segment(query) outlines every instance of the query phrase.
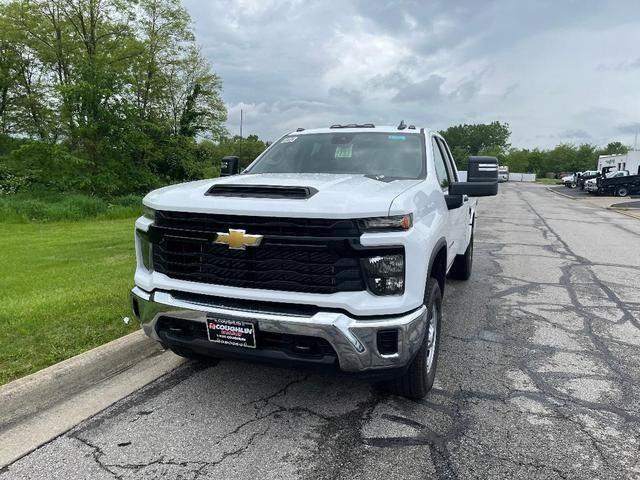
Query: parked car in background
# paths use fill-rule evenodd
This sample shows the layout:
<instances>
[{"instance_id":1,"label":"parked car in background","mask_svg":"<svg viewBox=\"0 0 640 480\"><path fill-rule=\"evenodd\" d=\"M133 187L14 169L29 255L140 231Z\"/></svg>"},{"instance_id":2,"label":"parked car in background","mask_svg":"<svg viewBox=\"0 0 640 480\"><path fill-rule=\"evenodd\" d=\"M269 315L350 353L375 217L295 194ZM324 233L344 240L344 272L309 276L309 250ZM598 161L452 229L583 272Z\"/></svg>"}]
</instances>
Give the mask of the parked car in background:
<instances>
[{"instance_id":1,"label":"parked car in background","mask_svg":"<svg viewBox=\"0 0 640 480\"><path fill-rule=\"evenodd\" d=\"M581 173L582 174L577 177L577 186L580 190L584 190L585 188L585 182L588 180L596 178L600 176L600 172L596 170L594 171L585 171Z\"/></svg>"},{"instance_id":2,"label":"parked car in background","mask_svg":"<svg viewBox=\"0 0 640 480\"><path fill-rule=\"evenodd\" d=\"M577 172L570 175L561 178L562 182L566 187L571 188L576 188L577 184L577 180L578 176L581 172Z\"/></svg>"},{"instance_id":3,"label":"parked car in background","mask_svg":"<svg viewBox=\"0 0 640 480\"><path fill-rule=\"evenodd\" d=\"M615 185L621 186L620 181L615 182L611 182L611 180L629 176L629 172L625 170L623 171L613 171L601 176L590 179L585 182L585 188L589 193L600 194L613 194L618 192L612 187Z\"/></svg>"},{"instance_id":4,"label":"parked car in background","mask_svg":"<svg viewBox=\"0 0 640 480\"><path fill-rule=\"evenodd\" d=\"M629 171L620 171L608 178L598 179L598 194L607 195L615 195L621 197L625 197L631 194L640 193L640 175L631 175Z\"/></svg>"},{"instance_id":5,"label":"parked car in background","mask_svg":"<svg viewBox=\"0 0 640 480\"><path fill-rule=\"evenodd\" d=\"M508 166L504 165L503 166L499 166L498 171L498 181L501 182L507 182L509 179L509 170Z\"/></svg>"}]
</instances>

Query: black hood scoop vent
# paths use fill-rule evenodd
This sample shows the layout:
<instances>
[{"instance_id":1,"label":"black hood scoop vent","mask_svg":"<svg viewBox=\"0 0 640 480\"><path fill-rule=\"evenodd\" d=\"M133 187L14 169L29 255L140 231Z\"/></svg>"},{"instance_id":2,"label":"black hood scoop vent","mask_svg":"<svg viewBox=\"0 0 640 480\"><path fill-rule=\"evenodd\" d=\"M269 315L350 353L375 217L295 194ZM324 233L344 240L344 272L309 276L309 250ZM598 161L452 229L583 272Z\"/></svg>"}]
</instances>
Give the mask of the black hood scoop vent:
<instances>
[{"instance_id":1,"label":"black hood scoop vent","mask_svg":"<svg viewBox=\"0 0 640 480\"><path fill-rule=\"evenodd\" d=\"M246 185L242 184L238 185L230 184L215 184L206 192L205 196L236 197L250 198L299 199L307 199L318 193L318 190L312 187L292 186L253 185Z\"/></svg>"}]
</instances>

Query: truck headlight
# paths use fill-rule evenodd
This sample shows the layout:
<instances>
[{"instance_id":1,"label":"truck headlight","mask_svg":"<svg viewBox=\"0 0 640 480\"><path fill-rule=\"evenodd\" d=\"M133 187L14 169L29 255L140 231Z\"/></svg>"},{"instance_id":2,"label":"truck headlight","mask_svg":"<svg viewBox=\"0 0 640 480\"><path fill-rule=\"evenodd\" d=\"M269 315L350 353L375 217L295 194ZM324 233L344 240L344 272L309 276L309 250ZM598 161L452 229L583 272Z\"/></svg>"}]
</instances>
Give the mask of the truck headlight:
<instances>
[{"instance_id":1,"label":"truck headlight","mask_svg":"<svg viewBox=\"0 0 640 480\"><path fill-rule=\"evenodd\" d=\"M143 205L143 215L144 217L153 221L155 220L155 215L156 211L153 209L145 205Z\"/></svg>"},{"instance_id":2,"label":"truck headlight","mask_svg":"<svg viewBox=\"0 0 640 480\"><path fill-rule=\"evenodd\" d=\"M392 254L388 255L378 255L362 259L365 274L370 291L376 295L401 295L404 291L404 285L405 267L404 254Z\"/></svg>"},{"instance_id":3,"label":"truck headlight","mask_svg":"<svg viewBox=\"0 0 640 480\"><path fill-rule=\"evenodd\" d=\"M367 232L384 231L402 231L410 229L412 226L412 214L369 218L360 219L360 225L362 230Z\"/></svg>"},{"instance_id":4,"label":"truck headlight","mask_svg":"<svg viewBox=\"0 0 640 480\"><path fill-rule=\"evenodd\" d=\"M152 244L149 238L148 233L140 230L136 230L136 234L138 238L140 246L141 261L144 267L150 272L153 270L153 261Z\"/></svg>"}]
</instances>

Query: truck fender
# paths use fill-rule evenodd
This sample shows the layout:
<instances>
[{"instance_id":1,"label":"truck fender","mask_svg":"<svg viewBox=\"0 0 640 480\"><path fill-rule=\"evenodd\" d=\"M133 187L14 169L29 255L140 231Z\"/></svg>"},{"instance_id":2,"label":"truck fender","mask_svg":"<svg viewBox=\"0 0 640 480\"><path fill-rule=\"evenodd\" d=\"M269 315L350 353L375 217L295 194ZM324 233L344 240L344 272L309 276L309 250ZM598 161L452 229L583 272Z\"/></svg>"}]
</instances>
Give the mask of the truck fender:
<instances>
[{"instance_id":1,"label":"truck fender","mask_svg":"<svg viewBox=\"0 0 640 480\"><path fill-rule=\"evenodd\" d=\"M433 277L437 279L443 296L444 294L445 280L448 266L447 263L447 243L445 238L442 237L436 241L430 255L427 273L427 277L425 280L425 288L428 278ZM440 266L441 270L432 275L436 258L442 249L444 249L444 264Z\"/></svg>"}]
</instances>

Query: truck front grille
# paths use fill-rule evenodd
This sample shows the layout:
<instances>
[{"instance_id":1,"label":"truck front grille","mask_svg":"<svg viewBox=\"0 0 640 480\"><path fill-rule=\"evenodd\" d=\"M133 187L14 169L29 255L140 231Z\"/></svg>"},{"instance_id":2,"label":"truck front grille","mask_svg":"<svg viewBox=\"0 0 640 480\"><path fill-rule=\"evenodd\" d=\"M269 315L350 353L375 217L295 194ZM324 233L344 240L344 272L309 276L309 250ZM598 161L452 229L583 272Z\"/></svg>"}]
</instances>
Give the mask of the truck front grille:
<instances>
[{"instance_id":1,"label":"truck front grille","mask_svg":"<svg viewBox=\"0 0 640 480\"><path fill-rule=\"evenodd\" d=\"M348 232L352 234L359 232L355 221L342 220L270 219L251 217L236 217L212 215L157 212L156 222L151 231L153 246L153 270L175 279L227 286L327 294L344 291L360 291L366 288L362 278L358 253L351 245L351 240L358 237L343 235ZM226 232L230 228L240 228L251 234L262 234L264 238L260 246L237 250L213 242L216 232Z\"/></svg>"}]
</instances>

